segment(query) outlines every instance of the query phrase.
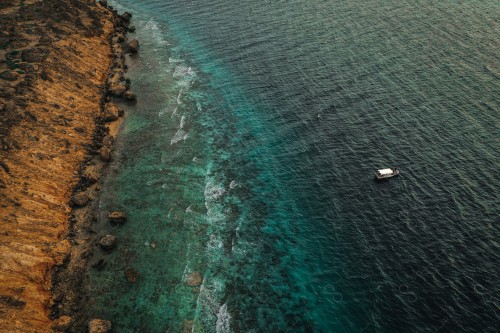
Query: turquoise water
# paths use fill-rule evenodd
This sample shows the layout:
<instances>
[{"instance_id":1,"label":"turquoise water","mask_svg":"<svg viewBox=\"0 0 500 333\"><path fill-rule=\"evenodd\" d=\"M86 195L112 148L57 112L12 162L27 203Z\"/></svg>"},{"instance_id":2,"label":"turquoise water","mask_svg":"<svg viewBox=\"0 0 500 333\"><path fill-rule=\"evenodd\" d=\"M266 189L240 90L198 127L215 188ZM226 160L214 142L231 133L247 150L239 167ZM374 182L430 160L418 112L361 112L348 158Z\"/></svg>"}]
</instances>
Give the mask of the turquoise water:
<instances>
[{"instance_id":1,"label":"turquoise water","mask_svg":"<svg viewBox=\"0 0 500 333\"><path fill-rule=\"evenodd\" d=\"M113 1L118 9L132 11L142 52L129 60L129 75L140 100L130 108L99 204L102 212L95 229L100 233L114 232L119 238L118 249L111 254L98 253L109 262L104 270L90 272L88 315L112 319L117 332L422 332L496 332L499 320L500 292L497 270L500 265L498 184L500 60L498 50L498 16L500 5L495 1L274 1L133 1ZM374 169L396 165L402 175L383 184L372 181ZM108 210L125 210L129 218L124 226L110 226L105 218ZM135 283L127 282L124 272L132 267L141 274ZM187 282L194 271L202 277L200 286L189 286Z\"/></svg>"}]
</instances>

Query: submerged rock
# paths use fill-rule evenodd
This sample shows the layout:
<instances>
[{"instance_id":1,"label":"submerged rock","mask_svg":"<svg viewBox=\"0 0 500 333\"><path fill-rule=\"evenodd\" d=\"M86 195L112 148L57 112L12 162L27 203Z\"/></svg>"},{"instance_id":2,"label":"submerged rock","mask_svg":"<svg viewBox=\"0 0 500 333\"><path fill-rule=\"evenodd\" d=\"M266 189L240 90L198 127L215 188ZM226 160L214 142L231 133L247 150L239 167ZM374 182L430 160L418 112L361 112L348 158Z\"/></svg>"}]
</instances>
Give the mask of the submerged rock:
<instances>
[{"instance_id":1,"label":"submerged rock","mask_svg":"<svg viewBox=\"0 0 500 333\"><path fill-rule=\"evenodd\" d=\"M203 278L200 272L192 272L194 273L187 274L186 277L186 284L189 286L198 286L202 284Z\"/></svg>"},{"instance_id":2,"label":"submerged rock","mask_svg":"<svg viewBox=\"0 0 500 333\"><path fill-rule=\"evenodd\" d=\"M115 236L111 235L107 234L109 235L105 235L100 238L99 243L100 247L105 250L111 250L115 248L117 243L117 239Z\"/></svg>"},{"instance_id":3,"label":"submerged rock","mask_svg":"<svg viewBox=\"0 0 500 333\"><path fill-rule=\"evenodd\" d=\"M100 259L96 261L92 264L92 267L96 268L98 270L102 270L106 265L106 260L101 258L102 259Z\"/></svg>"},{"instance_id":4,"label":"submerged rock","mask_svg":"<svg viewBox=\"0 0 500 333\"><path fill-rule=\"evenodd\" d=\"M126 220L126 214L123 212L118 211L114 211L109 213L108 217L111 222L118 223L124 223Z\"/></svg>"},{"instance_id":5,"label":"submerged rock","mask_svg":"<svg viewBox=\"0 0 500 333\"><path fill-rule=\"evenodd\" d=\"M137 97L136 96L132 91L128 90L124 93L123 97L129 101L135 101Z\"/></svg>"},{"instance_id":6,"label":"submerged rock","mask_svg":"<svg viewBox=\"0 0 500 333\"><path fill-rule=\"evenodd\" d=\"M88 332L91 333L108 333L110 332L112 328L112 324L110 321L99 319L93 319L89 322L88 327Z\"/></svg>"},{"instance_id":7,"label":"submerged rock","mask_svg":"<svg viewBox=\"0 0 500 333\"><path fill-rule=\"evenodd\" d=\"M127 269L124 273L126 278L128 282L135 283L140 275L138 271L133 268L129 268L131 269Z\"/></svg>"},{"instance_id":8,"label":"submerged rock","mask_svg":"<svg viewBox=\"0 0 500 333\"><path fill-rule=\"evenodd\" d=\"M129 48L132 53L137 53L139 48L139 43L137 39L134 39L128 43Z\"/></svg>"}]
</instances>

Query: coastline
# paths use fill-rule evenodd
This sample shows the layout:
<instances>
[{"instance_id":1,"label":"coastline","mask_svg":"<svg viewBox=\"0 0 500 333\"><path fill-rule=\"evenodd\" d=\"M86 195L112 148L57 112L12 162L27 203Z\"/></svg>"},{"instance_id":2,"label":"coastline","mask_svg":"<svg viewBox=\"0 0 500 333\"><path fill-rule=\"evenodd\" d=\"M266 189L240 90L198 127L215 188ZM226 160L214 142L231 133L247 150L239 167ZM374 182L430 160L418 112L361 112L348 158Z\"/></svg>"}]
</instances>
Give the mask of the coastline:
<instances>
[{"instance_id":1,"label":"coastline","mask_svg":"<svg viewBox=\"0 0 500 333\"><path fill-rule=\"evenodd\" d=\"M0 331L25 332L82 331L89 319L79 315L83 277L97 240L92 229L94 204L106 166L112 157L113 142L123 119L123 109L116 105L121 100L134 101L136 96L130 91L130 81L125 79L124 53L137 51L138 42L127 44L126 35L131 15L127 13L120 15L104 2L81 0L70 3L60 0L36 1L8 1L0 5L0 84L2 91L0 98L1 122L0 135L0 259Z\"/></svg>"}]
</instances>

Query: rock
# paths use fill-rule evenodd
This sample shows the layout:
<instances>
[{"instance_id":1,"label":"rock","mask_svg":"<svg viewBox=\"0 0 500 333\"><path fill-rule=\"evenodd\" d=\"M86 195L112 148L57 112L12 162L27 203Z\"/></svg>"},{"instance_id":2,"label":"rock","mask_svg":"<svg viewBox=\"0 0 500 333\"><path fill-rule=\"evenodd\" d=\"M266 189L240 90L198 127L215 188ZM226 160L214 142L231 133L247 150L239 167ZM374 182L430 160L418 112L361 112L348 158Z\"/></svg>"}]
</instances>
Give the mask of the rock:
<instances>
[{"instance_id":1,"label":"rock","mask_svg":"<svg viewBox=\"0 0 500 333\"><path fill-rule=\"evenodd\" d=\"M129 101L134 101L138 98L136 96L132 91L128 90L124 93L123 97Z\"/></svg>"},{"instance_id":2,"label":"rock","mask_svg":"<svg viewBox=\"0 0 500 333\"><path fill-rule=\"evenodd\" d=\"M99 244L102 249L107 250L111 250L116 247L117 239L115 236L111 235L107 234L109 235L102 236L99 241Z\"/></svg>"},{"instance_id":3,"label":"rock","mask_svg":"<svg viewBox=\"0 0 500 333\"><path fill-rule=\"evenodd\" d=\"M109 148L105 146L103 146L99 151L99 155L101 160L104 162L109 162L111 159L111 152Z\"/></svg>"},{"instance_id":4,"label":"rock","mask_svg":"<svg viewBox=\"0 0 500 333\"><path fill-rule=\"evenodd\" d=\"M123 21L127 23L129 22L132 16L132 14L128 12L123 13L121 16L120 16Z\"/></svg>"},{"instance_id":5,"label":"rock","mask_svg":"<svg viewBox=\"0 0 500 333\"><path fill-rule=\"evenodd\" d=\"M103 120L108 122L117 120L119 117L121 112L122 113L124 112L117 106L113 103L107 103L104 109L104 115L103 118L105 119Z\"/></svg>"},{"instance_id":6,"label":"rock","mask_svg":"<svg viewBox=\"0 0 500 333\"><path fill-rule=\"evenodd\" d=\"M115 95L116 96L122 96L127 90L127 88L125 84L119 83L113 83L112 85L111 83L110 90L111 94Z\"/></svg>"},{"instance_id":7,"label":"rock","mask_svg":"<svg viewBox=\"0 0 500 333\"><path fill-rule=\"evenodd\" d=\"M193 330L194 321L192 320L184 320L183 324L183 328L182 333L191 333Z\"/></svg>"},{"instance_id":8,"label":"rock","mask_svg":"<svg viewBox=\"0 0 500 333\"><path fill-rule=\"evenodd\" d=\"M135 26L130 26L128 29L128 31L132 33L135 32L136 28Z\"/></svg>"},{"instance_id":9,"label":"rock","mask_svg":"<svg viewBox=\"0 0 500 333\"><path fill-rule=\"evenodd\" d=\"M102 258L98 260L92 264L92 267L97 268L95 269L101 270L105 267L106 263L105 259L102 259Z\"/></svg>"},{"instance_id":10,"label":"rock","mask_svg":"<svg viewBox=\"0 0 500 333\"><path fill-rule=\"evenodd\" d=\"M114 138L110 135L108 135L103 138L103 145L109 148L112 147L112 146L114 142Z\"/></svg>"},{"instance_id":11,"label":"rock","mask_svg":"<svg viewBox=\"0 0 500 333\"><path fill-rule=\"evenodd\" d=\"M116 36L119 43L123 42L125 41L125 37L123 33L118 33Z\"/></svg>"},{"instance_id":12,"label":"rock","mask_svg":"<svg viewBox=\"0 0 500 333\"><path fill-rule=\"evenodd\" d=\"M101 6L106 7L108 6L107 0L100 0L99 3Z\"/></svg>"},{"instance_id":13,"label":"rock","mask_svg":"<svg viewBox=\"0 0 500 333\"><path fill-rule=\"evenodd\" d=\"M108 218L111 222L118 223L124 223L126 220L126 214L123 212L118 211L114 211L109 213Z\"/></svg>"},{"instance_id":14,"label":"rock","mask_svg":"<svg viewBox=\"0 0 500 333\"><path fill-rule=\"evenodd\" d=\"M201 285L203 278L200 272L192 272L194 273L187 274L186 277L186 284L189 286L197 286Z\"/></svg>"},{"instance_id":15,"label":"rock","mask_svg":"<svg viewBox=\"0 0 500 333\"><path fill-rule=\"evenodd\" d=\"M67 330L72 324L73 323L73 319L71 317L67 316L60 316L62 317L58 318L52 326L52 329L55 331L59 331L63 332Z\"/></svg>"},{"instance_id":16,"label":"rock","mask_svg":"<svg viewBox=\"0 0 500 333\"><path fill-rule=\"evenodd\" d=\"M71 200L72 205L78 207L82 207L86 205L90 200L89 196L86 193L83 192L75 194Z\"/></svg>"},{"instance_id":17,"label":"rock","mask_svg":"<svg viewBox=\"0 0 500 333\"><path fill-rule=\"evenodd\" d=\"M91 333L107 333L111 332L112 324L110 321L99 319L93 319L89 322L88 327L88 332Z\"/></svg>"},{"instance_id":18,"label":"rock","mask_svg":"<svg viewBox=\"0 0 500 333\"><path fill-rule=\"evenodd\" d=\"M138 43L137 39L134 39L128 43L129 50L133 53L137 53L139 48L139 41Z\"/></svg>"},{"instance_id":19,"label":"rock","mask_svg":"<svg viewBox=\"0 0 500 333\"><path fill-rule=\"evenodd\" d=\"M18 79L20 75L18 72L14 71L5 71L0 74L0 78L10 81L14 81Z\"/></svg>"},{"instance_id":20,"label":"rock","mask_svg":"<svg viewBox=\"0 0 500 333\"><path fill-rule=\"evenodd\" d=\"M95 168L95 167L90 166L86 168L85 169L82 174L82 178L91 184L93 184L97 182L99 178L99 174Z\"/></svg>"},{"instance_id":21,"label":"rock","mask_svg":"<svg viewBox=\"0 0 500 333\"><path fill-rule=\"evenodd\" d=\"M124 273L127 280L128 281L132 283L135 283L140 275L138 271L133 268L129 268L131 269L127 269Z\"/></svg>"}]
</instances>

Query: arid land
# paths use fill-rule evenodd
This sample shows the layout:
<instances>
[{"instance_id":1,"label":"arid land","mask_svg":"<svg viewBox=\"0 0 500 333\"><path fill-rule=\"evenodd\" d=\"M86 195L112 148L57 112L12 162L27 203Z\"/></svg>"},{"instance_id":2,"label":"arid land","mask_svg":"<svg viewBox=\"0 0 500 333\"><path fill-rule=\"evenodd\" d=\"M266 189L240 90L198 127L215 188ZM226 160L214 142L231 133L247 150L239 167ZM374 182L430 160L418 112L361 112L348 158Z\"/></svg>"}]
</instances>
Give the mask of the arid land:
<instances>
[{"instance_id":1,"label":"arid land","mask_svg":"<svg viewBox=\"0 0 500 333\"><path fill-rule=\"evenodd\" d=\"M73 318L76 293L71 293L70 273L55 274L74 265L83 270L89 256L89 245L80 229L89 227L90 209L85 210L99 190L99 175L110 159L111 145L118 125L108 123L116 120L124 111L110 102L109 93L124 96L131 101L135 98L123 76L125 69L122 46L130 17L120 16L105 6L89 0L1 0L0 5L0 332L43 332L66 331L83 319Z\"/></svg>"}]
</instances>

